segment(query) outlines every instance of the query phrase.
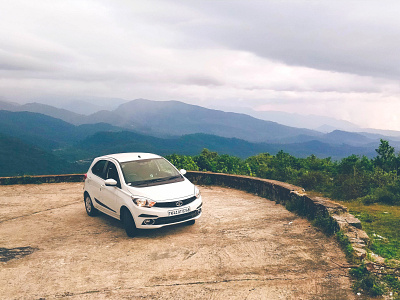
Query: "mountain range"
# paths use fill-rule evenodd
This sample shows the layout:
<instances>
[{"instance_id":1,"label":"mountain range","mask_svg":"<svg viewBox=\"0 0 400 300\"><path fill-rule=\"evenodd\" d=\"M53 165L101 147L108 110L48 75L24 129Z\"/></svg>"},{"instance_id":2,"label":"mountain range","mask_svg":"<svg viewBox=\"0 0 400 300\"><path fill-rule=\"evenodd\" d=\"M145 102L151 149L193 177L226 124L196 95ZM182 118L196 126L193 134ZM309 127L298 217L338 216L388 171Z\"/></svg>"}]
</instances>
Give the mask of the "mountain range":
<instances>
[{"instance_id":1,"label":"mountain range","mask_svg":"<svg viewBox=\"0 0 400 300\"><path fill-rule=\"evenodd\" d=\"M263 152L274 154L281 150L298 157L305 157L313 154L319 157L330 157L338 159L354 154L372 157L376 155L375 150L378 146L380 137L390 141L391 146L400 147L400 132L391 132L386 136L379 133L363 132L354 132L335 130L325 133L319 131L282 125L275 122L259 119L245 114L209 109L176 101L154 101L138 99L118 105L114 110L102 110L86 115L45 104L38 103L18 104L0 101L0 139L1 145L7 144L10 152L4 151L0 152L0 163L8 154L14 160L25 161L28 153L35 153L36 165L49 165L45 162L40 163L40 157L66 171L84 172L93 157L108 153L141 151L158 153L164 155L174 153L194 155L199 153L203 148L244 158ZM39 168L34 171L26 167L27 174L39 174L60 172L60 168ZM0 176L23 174L21 167L13 170L12 165L6 173L0 171Z\"/></svg>"}]
</instances>

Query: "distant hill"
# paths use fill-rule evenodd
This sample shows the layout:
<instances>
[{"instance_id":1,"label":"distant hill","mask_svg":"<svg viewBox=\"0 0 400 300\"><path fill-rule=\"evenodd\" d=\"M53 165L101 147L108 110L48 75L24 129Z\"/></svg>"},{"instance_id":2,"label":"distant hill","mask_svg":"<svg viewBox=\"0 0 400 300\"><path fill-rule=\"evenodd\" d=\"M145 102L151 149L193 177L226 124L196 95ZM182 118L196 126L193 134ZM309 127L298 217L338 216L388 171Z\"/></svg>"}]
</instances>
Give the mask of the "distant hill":
<instances>
[{"instance_id":1,"label":"distant hill","mask_svg":"<svg viewBox=\"0 0 400 300\"><path fill-rule=\"evenodd\" d=\"M54 155L39 148L23 142L19 138L10 137L0 134L0 177L23 175L38 175L70 173L79 169L74 165Z\"/></svg>"},{"instance_id":2,"label":"distant hill","mask_svg":"<svg viewBox=\"0 0 400 300\"><path fill-rule=\"evenodd\" d=\"M65 109L56 108L56 107L44 104L38 103L29 103L21 105L16 103L8 102L4 101L0 101L0 110L3 110L15 112L19 111L23 112L23 111L43 114L55 118L60 119L66 122L74 124L80 124L84 123L85 116L73 112Z\"/></svg>"},{"instance_id":3,"label":"distant hill","mask_svg":"<svg viewBox=\"0 0 400 300\"><path fill-rule=\"evenodd\" d=\"M166 155L174 153L180 154L193 155L200 153L203 148L207 148L211 150L244 158L268 150L268 145L250 143L246 141L233 138L224 138L216 136L204 134L195 134L187 135L172 139L164 139L126 131L117 133L105 132L99 132L87 138L74 147L77 149L86 151L89 156L97 156L109 153L124 152L153 152L162 155Z\"/></svg>"},{"instance_id":4,"label":"distant hill","mask_svg":"<svg viewBox=\"0 0 400 300\"><path fill-rule=\"evenodd\" d=\"M365 155L373 158L376 154L373 147L355 147L347 145L333 145L317 141L310 141L302 143L281 144L254 143L234 138L225 138L217 136L204 134L197 134L185 135L178 138L170 139L165 139L147 136L133 132L98 132L73 147L84 153L89 157L120 152L154 152L164 156L173 153L191 155L197 155L204 148L223 154L228 154L244 158L261 153L267 152L271 154L275 154L281 150L291 154L297 157L306 157L312 154L322 158L327 157L338 159L354 154Z\"/></svg>"},{"instance_id":5,"label":"distant hill","mask_svg":"<svg viewBox=\"0 0 400 300\"><path fill-rule=\"evenodd\" d=\"M54 107L49 105L37 103L29 103L22 105L16 110L21 111L25 111L38 113L53 117L75 125L82 124L84 119L84 116L65 109L62 109Z\"/></svg>"},{"instance_id":6,"label":"distant hill","mask_svg":"<svg viewBox=\"0 0 400 300\"><path fill-rule=\"evenodd\" d=\"M35 102L53 106L59 108L67 110L82 115L89 115L101 110L112 110L116 108L121 104L126 102L126 100L118 98L103 97L85 96L69 96L49 95L47 96L35 97L29 102Z\"/></svg>"},{"instance_id":7,"label":"distant hill","mask_svg":"<svg viewBox=\"0 0 400 300\"><path fill-rule=\"evenodd\" d=\"M337 130L324 134L320 132L281 125L277 123L256 119L247 115L208 109L175 101L160 102L145 100L136 100L123 104L113 111L103 110L89 116L81 115L47 105L33 103L22 105L0 101L0 107L7 107L15 111L0 110L0 133L2 150L0 160L8 167L12 162L7 159L16 159L15 168L11 167L10 172L4 169L2 175L20 174L37 170L34 174L76 172L84 171L94 157L105 154L120 152L152 152L164 155L175 153L190 155L196 155L204 148L223 154L228 154L244 158L264 152L275 154L281 150L297 157L305 157L313 154L319 157L330 157L334 159L340 159L353 154L375 157L380 138L388 139L393 147L400 148L400 139L396 137L385 137L378 133L352 132ZM35 168L28 166L25 171L21 166L29 162L29 152L35 160L30 162ZM42 159L52 163L47 164Z\"/></svg>"},{"instance_id":8,"label":"distant hill","mask_svg":"<svg viewBox=\"0 0 400 300\"><path fill-rule=\"evenodd\" d=\"M339 144L359 145L363 145L374 142L374 140L367 137L361 134L357 133L343 131L339 130L336 130L331 132L324 135L322 139L322 140L330 143Z\"/></svg>"},{"instance_id":9,"label":"distant hill","mask_svg":"<svg viewBox=\"0 0 400 300\"><path fill-rule=\"evenodd\" d=\"M55 148L67 143L68 141L73 139L75 126L59 119L57 119L41 114L29 112L11 112L2 110L0 113L0 133L10 136L16 137L27 143L47 149Z\"/></svg>"},{"instance_id":10,"label":"distant hill","mask_svg":"<svg viewBox=\"0 0 400 300\"><path fill-rule=\"evenodd\" d=\"M80 115L89 115L105 109L105 107L91 103L81 100L72 100L72 101L65 103L62 104L60 108L73 112Z\"/></svg>"},{"instance_id":11,"label":"distant hill","mask_svg":"<svg viewBox=\"0 0 400 300\"><path fill-rule=\"evenodd\" d=\"M13 112L2 110L0 110L0 134L4 134L8 136L16 137L29 144L37 146L43 149L53 149L65 146L73 143L99 131L115 131L122 130L111 125L103 123L95 124L88 124L77 126L55 118L42 114L23 111L21 112Z\"/></svg>"},{"instance_id":12,"label":"distant hill","mask_svg":"<svg viewBox=\"0 0 400 300\"><path fill-rule=\"evenodd\" d=\"M257 111L247 107L222 107L221 110L228 111L244 113L259 119L264 120L273 121L283 125L299 128L305 128L315 130L326 133L336 130L355 131L359 130L360 127L350 122L343 120L336 119L331 117L312 115L308 114L307 111L302 111L299 113L291 113L280 111Z\"/></svg>"},{"instance_id":13,"label":"distant hill","mask_svg":"<svg viewBox=\"0 0 400 300\"><path fill-rule=\"evenodd\" d=\"M381 138L391 141L400 142L400 132L371 129L362 129L349 122L318 116L311 115L307 116L282 112L257 112L244 108L244 112L257 115L261 118L270 118L269 121L257 119L244 114L220 111L187 104L177 101L156 101L137 99L120 105L114 110L101 110L88 116L48 105L37 103L30 103L22 105L10 102L0 101L0 108L12 111L27 111L40 113L57 118L75 125L84 124L107 123L116 126L154 136L171 138L187 134L198 133L212 134L225 137L238 138L253 142L284 143L293 143L317 140L322 142L340 145L349 143L350 145L357 146L375 143ZM78 110L97 111L101 106L83 101L68 101L64 98L65 104ZM355 132L359 134L358 139L346 138L346 132ZM316 126L324 123L318 129L327 133L299 128ZM270 121L279 120L284 124L291 124L295 127L286 126ZM117 106L122 100L117 98L112 105ZM86 107L77 107L81 105Z\"/></svg>"},{"instance_id":14,"label":"distant hill","mask_svg":"<svg viewBox=\"0 0 400 300\"><path fill-rule=\"evenodd\" d=\"M0 110L4 110L13 111L17 110L20 105L16 103L5 101L1 101L0 99Z\"/></svg>"},{"instance_id":15,"label":"distant hill","mask_svg":"<svg viewBox=\"0 0 400 300\"><path fill-rule=\"evenodd\" d=\"M49 174L79 172L84 172L94 157L105 154L121 152L152 152L164 155L175 153L190 155L196 155L204 148L224 154L228 154L244 158L264 152L275 154L281 150L298 157L304 157L314 154L320 157L330 157L338 159L354 154L365 155L373 157L378 143L366 146L358 147L343 144L339 145L313 140L300 140L295 143L278 144L274 143L255 143L235 138L228 138L202 133L190 134L177 137L161 138L130 131L104 123L92 124L86 124L77 126L42 114L27 112L20 112L0 111L0 164L2 168L0 176L7 176L27 174ZM333 139L347 133L336 132L331 135ZM348 135L349 140L359 136Z\"/></svg>"},{"instance_id":16,"label":"distant hill","mask_svg":"<svg viewBox=\"0 0 400 300\"><path fill-rule=\"evenodd\" d=\"M313 136L318 136L322 134L318 132L306 129L302 129L286 126L273 122L261 120L255 118L244 114L232 113L209 109L176 101L153 101L142 99L138 99L122 104L112 112L102 111L87 117L86 123L98 122L100 120L118 126L136 130L146 134L150 134L158 136L178 136L196 133L203 133L215 135L223 137L243 139L252 142L279 142L281 139L293 137L302 134Z\"/></svg>"}]
</instances>

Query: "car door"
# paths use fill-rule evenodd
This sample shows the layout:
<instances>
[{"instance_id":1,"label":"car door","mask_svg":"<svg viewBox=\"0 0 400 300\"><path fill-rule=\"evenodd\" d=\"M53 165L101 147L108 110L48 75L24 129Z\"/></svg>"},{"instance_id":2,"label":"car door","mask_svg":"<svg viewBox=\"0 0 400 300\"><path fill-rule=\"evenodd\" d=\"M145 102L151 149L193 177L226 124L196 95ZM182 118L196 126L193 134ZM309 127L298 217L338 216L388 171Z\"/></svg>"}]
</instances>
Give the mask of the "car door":
<instances>
[{"instance_id":1,"label":"car door","mask_svg":"<svg viewBox=\"0 0 400 300\"><path fill-rule=\"evenodd\" d=\"M97 207L99 206L98 200L101 199L101 186L104 185L105 175L105 171L107 163L107 160L100 160L94 164L90 171L87 175L87 184L85 184L85 187L87 191L92 199L93 204Z\"/></svg>"},{"instance_id":2,"label":"car door","mask_svg":"<svg viewBox=\"0 0 400 300\"><path fill-rule=\"evenodd\" d=\"M119 216L119 206L120 208L119 201L116 200L120 196L121 190L121 183L120 179L116 165L112 162L108 160L105 170L105 178L102 185L100 187L100 195L101 195L97 201L97 203L101 205L104 211L108 214L115 216ZM117 181L117 186L106 186L104 181L107 179L113 179Z\"/></svg>"}]
</instances>

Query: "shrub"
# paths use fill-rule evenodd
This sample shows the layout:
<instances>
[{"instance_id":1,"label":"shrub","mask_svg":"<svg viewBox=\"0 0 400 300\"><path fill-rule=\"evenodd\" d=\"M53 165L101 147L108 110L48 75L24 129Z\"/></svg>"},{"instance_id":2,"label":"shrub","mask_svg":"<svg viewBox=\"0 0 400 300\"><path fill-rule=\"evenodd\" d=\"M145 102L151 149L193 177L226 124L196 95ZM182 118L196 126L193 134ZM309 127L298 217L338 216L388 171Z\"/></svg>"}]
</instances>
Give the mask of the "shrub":
<instances>
[{"instance_id":1,"label":"shrub","mask_svg":"<svg viewBox=\"0 0 400 300\"><path fill-rule=\"evenodd\" d=\"M313 225L317 227L321 228L324 233L329 236L334 234L335 233L339 230L337 223L330 217L328 213L326 213L318 212L315 216L314 220L312 222Z\"/></svg>"},{"instance_id":2,"label":"shrub","mask_svg":"<svg viewBox=\"0 0 400 300\"><path fill-rule=\"evenodd\" d=\"M371 194L361 198L362 203L365 205L370 205L375 203L379 201L378 200L376 196Z\"/></svg>"},{"instance_id":3,"label":"shrub","mask_svg":"<svg viewBox=\"0 0 400 300\"><path fill-rule=\"evenodd\" d=\"M383 295L385 291L383 284L379 281L377 277L366 269L365 265L361 265L360 267L350 270L350 274L355 280L353 287L354 292L362 292L370 296L374 297Z\"/></svg>"},{"instance_id":4,"label":"shrub","mask_svg":"<svg viewBox=\"0 0 400 300\"><path fill-rule=\"evenodd\" d=\"M354 250L347 236L342 233L344 232L339 231L336 233L336 237L341 247L345 253L346 257L348 261L353 263L356 262L356 258L354 254Z\"/></svg>"},{"instance_id":5,"label":"shrub","mask_svg":"<svg viewBox=\"0 0 400 300\"><path fill-rule=\"evenodd\" d=\"M299 176L299 177L296 181L296 183L307 190L318 189L316 188L323 189L329 182L329 176L320 171L308 171L310 172L306 172Z\"/></svg>"}]
</instances>

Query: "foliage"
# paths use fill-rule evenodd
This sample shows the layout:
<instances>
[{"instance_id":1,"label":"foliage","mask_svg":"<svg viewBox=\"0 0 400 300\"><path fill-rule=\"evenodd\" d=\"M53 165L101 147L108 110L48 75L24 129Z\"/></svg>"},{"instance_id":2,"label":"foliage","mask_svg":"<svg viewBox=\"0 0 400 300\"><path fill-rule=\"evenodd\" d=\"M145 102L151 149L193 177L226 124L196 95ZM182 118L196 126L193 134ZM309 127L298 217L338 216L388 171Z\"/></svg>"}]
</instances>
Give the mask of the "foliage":
<instances>
[{"instance_id":1,"label":"foliage","mask_svg":"<svg viewBox=\"0 0 400 300\"><path fill-rule=\"evenodd\" d=\"M361 292L373 297L384 295L385 289L383 285L377 277L377 276L368 271L364 264L359 267L350 270L350 274L355 280L353 285L353 289L356 293Z\"/></svg>"},{"instance_id":2,"label":"foliage","mask_svg":"<svg viewBox=\"0 0 400 300\"><path fill-rule=\"evenodd\" d=\"M322 213L318 213L312 222L313 225L322 229L322 230L326 235L330 236L337 232L339 229L337 223L327 214Z\"/></svg>"},{"instance_id":3,"label":"foliage","mask_svg":"<svg viewBox=\"0 0 400 300\"><path fill-rule=\"evenodd\" d=\"M381 143L376 151L378 155L375 159L375 164L380 167L386 171L390 171L391 170L393 165L397 165L397 161L394 152L394 148L388 144L390 143L389 142L381 139Z\"/></svg>"},{"instance_id":4,"label":"foliage","mask_svg":"<svg viewBox=\"0 0 400 300\"><path fill-rule=\"evenodd\" d=\"M400 299L400 283L399 279L395 276L388 274L382 277L383 280L389 289L392 291L393 295L393 299Z\"/></svg>"},{"instance_id":5,"label":"foliage","mask_svg":"<svg viewBox=\"0 0 400 300\"><path fill-rule=\"evenodd\" d=\"M400 205L400 181L397 175L400 164L400 155L396 156L393 149L387 141L382 140L377 150L377 158L370 159L365 156L352 155L339 161L333 161L329 158L320 159L314 155L304 158L297 158L280 150L276 155L263 153L243 159L225 154L222 155L204 148L198 156L189 156L174 154L166 157L180 168L184 168L188 170L197 170L254 176L287 182L301 186L308 190L313 190L324 193L326 196L341 200L354 200L360 198L367 204L379 202L395 205Z\"/></svg>"},{"instance_id":6,"label":"foliage","mask_svg":"<svg viewBox=\"0 0 400 300\"><path fill-rule=\"evenodd\" d=\"M0 177L10 176L33 175L62 174L74 172L76 166L60 158L37 147L22 142L18 139L6 136L0 134Z\"/></svg>"},{"instance_id":7,"label":"foliage","mask_svg":"<svg viewBox=\"0 0 400 300\"><path fill-rule=\"evenodd\" d=\"M356 260L354 253L354 250L348 238L342 231L338 231L336 234L336 237L339 243L339 244L344 252L348 261L354 263Z\"/></svg>"}]
</instances>

